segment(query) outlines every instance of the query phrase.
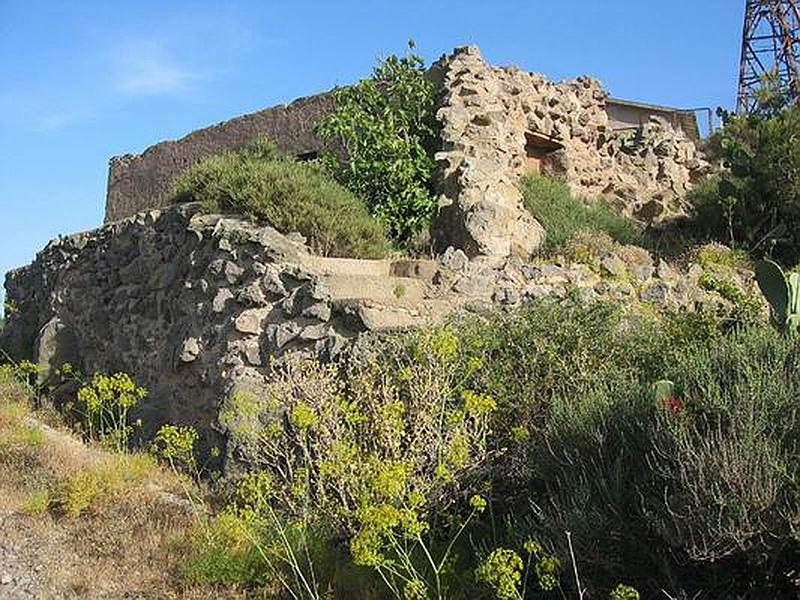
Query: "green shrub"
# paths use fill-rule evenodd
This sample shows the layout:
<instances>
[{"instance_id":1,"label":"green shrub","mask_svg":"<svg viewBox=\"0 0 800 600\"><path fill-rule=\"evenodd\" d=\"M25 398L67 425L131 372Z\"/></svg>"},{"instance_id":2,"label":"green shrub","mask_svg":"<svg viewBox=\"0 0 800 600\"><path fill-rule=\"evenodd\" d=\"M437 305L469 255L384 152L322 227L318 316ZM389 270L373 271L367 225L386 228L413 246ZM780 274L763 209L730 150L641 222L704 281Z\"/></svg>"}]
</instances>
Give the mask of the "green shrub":
<instances>
[{"instance_id":1,"label":"green shrub","mask_svg":"<svg viewBox=\"0 0 800 600\"><path fill-rule=\"evenodd\" d=\"M430 181L434 163L433 156L438 135L436 122L433 116L434 100L433 86L426 77L424 63L420 56L410 53L402 57L391 55L376 66L372 75L355 85L337 89L334 93L335 110L318 124L317 131L322 137L340 143L346 152L342 159L331 153L327 156L337 179L366 203L370 212L385 222L390 238L401 246L407 245L416 233L427 228L436 206L436 201L430 190ZM409 51L415 46L410 41Z\"/></svg>"},{"instance_id":2,"label":"green shrub","mask_svg":"<svg viewBox=\"0 0 800 600\"><path fill-rule=\"evenodd\" d=\"M771 254L786 264L795 264L800 258L800 148L796 142L800 129L800 106L794 105L781 110L769 111L764 115L728 116L725 125L710 146L713 155L724 167L697 186L689 196L693 209L690 233L700 239L714 239L757 255Z\"/></svg>"},{"instance_id":3,"label":"green shrub","mask_svg":"<svg viewBox=\"0 0 800 600\"><path fill-rule=\"evenodd\" d=\"M264 565L258 549L252 542L252 535L248 526L233 511L224 511L212 519L209 524L199 527L192 538L190 555L183 567L183 575L189 583L198 584L209 583L262 585L266 583Z\"/></svg>"},{"instance_id":4,"label":"green shrub","mask_svg":"<svg viewBox=\"0 0 800 600\"><path fill-rule=\"evenodd\" d=\"M497 405L489 395L476 393L456 375L465 368L456 358L458 337L447 327L388 340L376 347L359 347L359 358L338 367L300 358L289 359L274 369L267 398L257 399L236 392L227 399L219 419L237 439L246 460L255 465L272 465L274 493L288 513L302 516L311 497L316 514L325 513L331 525L343 535L348 535L362 527L358 511L368 505L402 506L435 497L442 507L458 501L453 486L459 474L480 463L486 451L488 422Z\"/></svg>"},{"instance_id":5,"label":"green shrub","mask_svg":"<svg viewBox=\"0 0 800 600\"><path fill-rule=\"evenodd\" d=\"M560 247L580 232L605 232L618 242L625 244L635 243L639 238L639 232L634 222L620 215L602 200L587 202L573 194L565 183L554 179L534 174L528 174L521 179L521 186L525 205L529 212L541 223L545 230L547 247L552 250Z\"/></svg>"},{"instance_id":6,"label":"green shrub","mask_svg":"<svg viewBox=\"0 0 800 600\"><path fill-rule=\"evenodd\" d=\"M712 267L725 267L735 269L753 269L753 262L746 253L740 250L733 250L719 243L709 243L698 247L695 251L695 261L701 266L705 268Z\"/></svg>"},{"instance_id":7,"label":"green shrub","mask_svg":"<svg viewBox=\"0 0 800 600\"><path fill-rule=\"evenodd\" d=\"M149 449L150 454L159 459L166 462L174 472L186 474L199 477L199 471L195 456L195 446L198 436L197 431L194 427L165 424L160 427L151 443Z\"/></svg>"},{"instance_id":8,"label":"green shrub","mask_svg":"<svg viewBox=\"0 0 800 600\"><path fill-rule=\"evenodd\" d=\"M154 478L157 473L155 462L143 454L122 454L103 457L91 464L59 478L55 485L55 490L51 496L50 506L58 512L71 517L76 517L87 511L95 509L110 498L134 487L143 481Z\"/></svg>"},{"instance_id":9,"label":"green shrub","mask_svg":"<svg viewBox=\"0 0 800 600\"><path fill-rule=\"evenodd\" d=\"M145 389L137 385L133 378L126 373L116 373L112 375L101 373L95 373L90 380L82 385L78 391L77 398L81 405L87 436L98 439L105 448L121 452L125 452L134 427L129 418L130 410L148 393Z\"/></svg>"},{"instance_id":10,"label":"green shrub","mask_svg":"<svg viewBox=\"0 0 800 600\"><path fill-rule=\"evenodd\" d=\"M528 491L539 509L525 518L532 534L555 541L557 554L566 555L562 532L571 530L586 581L594 588L610 586L621 573L647 590L647 579L661 572L660 587L691 596L700 589L713 589L712 597L737 597L745 588L787 590L791 584L781 573L798 555L794 524L797 518L796 462L793 458L798 432L797 412L789 406L797 393L793 345L764 325L711 338L680 342L654 339L661 360L648 361L621 377L598 371L595 384L554 395L538 434L530 436L527 449ZM675 382L676 395L654 402L651 383L665 376ZM750 573L746 580L736 581L738 573ZM587 362L577 361L576 370Z\"/></svg>"},{"instance_id":11,"label":"green shrub","mask_svg":"<svg viewBox=\"0 0 800 600\"><path fill-rule=\"evenodd\" d=\"M387 252L388 246L381 224L369 215L361 201L326 175L318 165L298 162L287 157L281 157L270 143L261 142L253 147L205 159L177 177L173 185L173 202L200 201L208 212L232 212L260 222L267 223L283 233L298 232L304 236L313 251L326 256L344 256L364 258L380 258Z\"/></svg>"},{"instance_id":12,"label":"green shrub","mask_svg":"<svg viewBox=\"0 0 800 600\"><path fill-rule=\"evenodd\" d=\"M318 589L344 590L339 573L356 563L376 570L381 588L375 597L520 598L559 594L577 598L571 561L573 552L587 596L621 598L654 597L664 589L673 597L693 597L702 590L711 597L744 598L755 589L763 597L793 599L792 569L800 556L800 495L797 453L800 420L795 404L800 384L800 346L763 323L723 328L707 314L645 315L608 302L586 307L543 302L505 314L466 318L413 333L359 343L335 365L297 359L278 366L265 397L235 395L220 417L236 438L241 457L257 468L258 493L240 494L235 514L259 524L249 539L274 559L294 549L304 576L313 573ZM362 573L341 597L369 597L361 588L370 580ZM259 573L280 573L287 582L294 572L265 567L263 556ZM253 556L244 545L233 558ZM654 394L655 382L672 381ZM321 559L341 565L319 568Z\"/></svg>"}]
</instances>

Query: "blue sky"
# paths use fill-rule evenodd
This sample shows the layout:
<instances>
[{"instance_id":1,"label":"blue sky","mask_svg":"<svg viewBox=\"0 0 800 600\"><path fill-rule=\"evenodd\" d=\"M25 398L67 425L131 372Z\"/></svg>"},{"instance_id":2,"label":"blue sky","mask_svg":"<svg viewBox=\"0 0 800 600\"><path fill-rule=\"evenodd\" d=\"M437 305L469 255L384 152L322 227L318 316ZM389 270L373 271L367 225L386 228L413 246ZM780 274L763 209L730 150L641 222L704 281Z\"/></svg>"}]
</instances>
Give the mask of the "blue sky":
<instances>
[{"instance_id":1,"label":"blue sky","mask_svg":"<svg viewBox=\"0 0 800 600\"><path fill-rule=\"evenodd\" d=\"M367 76L376 60L387 53L402 52L409 37L428 61L463 43L476 43L493 64L512 64L559 79L586 73L599 77L615 96L678 106L733 106L744 0L574 0L570 1L406 0L396 2L308 0L302 2L250 1L72 1L0 0L0 273L29 262L50 238L98 226L102 221L108 159L113 155L140 151L159 140L177 138L199 127Z\"/></svg>"}]
</instances>

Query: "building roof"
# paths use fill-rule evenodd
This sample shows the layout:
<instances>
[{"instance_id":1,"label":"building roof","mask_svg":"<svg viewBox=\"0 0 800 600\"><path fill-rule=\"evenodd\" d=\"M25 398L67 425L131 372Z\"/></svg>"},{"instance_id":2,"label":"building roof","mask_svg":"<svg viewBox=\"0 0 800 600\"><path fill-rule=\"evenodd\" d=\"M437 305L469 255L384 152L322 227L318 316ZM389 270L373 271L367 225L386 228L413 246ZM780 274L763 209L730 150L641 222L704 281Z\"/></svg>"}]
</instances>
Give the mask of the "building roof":
<instances>
[{"instance_id":1,"label":"building roof","mask_svg":"<svg viewBox=\"0 0 800 600\"><path fill-rule=\"evenodd\" d=\"M694 141L700 140L700 134L696 116L695 109L686 109L667 106L636 101L626 100L618 98L607 98L606 103L638 109L644 112L657 112L670 114L673 120L673 124L677 125Z\"/></svg>"}]
</instances>

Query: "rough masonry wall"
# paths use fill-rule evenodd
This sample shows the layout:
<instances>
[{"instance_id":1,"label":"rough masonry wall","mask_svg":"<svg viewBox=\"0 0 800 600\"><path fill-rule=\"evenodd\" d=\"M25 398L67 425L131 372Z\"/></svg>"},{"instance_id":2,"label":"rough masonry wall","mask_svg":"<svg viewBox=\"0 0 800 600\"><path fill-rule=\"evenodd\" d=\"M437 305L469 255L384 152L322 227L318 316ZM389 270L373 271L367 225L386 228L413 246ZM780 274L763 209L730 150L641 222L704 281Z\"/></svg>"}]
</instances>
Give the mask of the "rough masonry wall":
<instances>
[{"instance_id":1,"label":"rough masonry wall","mask_svg":"<svg viewBox=\"0 0 800 600\"><path fill-rule=\"evenodd\" d=\"M705 167L692 141L665 121L657 118L638 131L614 132L610 126L605 104L608 94L595 79L584 77L560 83L549 82L544 76L511 67L494 67L486 63L475 46L466 46L441 59L432 69L442 84L437 116L442 124L442 151L437 154L437 170L434 183L444 205L433 231L441 249L451 245L463 249L470 255L505 256L511 254L529 256L543 241L542 229L521 209L521 196L514 184L530 167L528 151L532 142L558 149L541 158L542 171L563 178L575 192L590 199L604 195L622 211L650 222L682 211L681 200Z\"/></svg>"},{"instance_id":2,"label":"rough masonry wall","mask_svg":"<svg viewBox=\"0 0 800 600\"><path fill-rule=\"evenodd\" d=\"M469 259L463 251L451 248L435 260L362 260L329 258L311 255L298 237L236 219L200 213L195 203L141 213L95 230L51 241L29 266L10 272L6 278L7 300L14 307L0 336L0 346L16 358L32 358L41 368L44 380L66 361L83 373L128 371L150 392L133 415L144 423L140 433L147 438L164 422L193 425L203 434L206 448L228 438L228 457L236 454L236 442L230 443L228 423L220 416L234 391L248 391L258 406L267 406L272 363L292 352L328 360L334 358L356 338L421 327L458 311L494 312L532 301L569 299L585 303L608 299L672 309L728 310L731 303L701 285L704 268L694 264L681 271L639 248L622 246L602 237L581 241L573 254L550 263L529 263L514 255L499 262L488 258ZM755 288L751 271L727 268L720 276L747 293Z\"/></svg>"},{"instance_id":3,"label":"rough masonry wall","mask_svg":"<svg viewBox=\"0 0 800 600\"><path fill-rule=\"evenodd\" d=\"M110 159L106 201L105 222L112 222L165 204L172 180L179 173L207 156L242 147L260 136L266 136L288 153L298 155L319 151L321 143L314 133L314 124L332 109L332 97L327 93L296 100L288 105L278 106L238 117L210 127L198 130L178 140L161 142L150 147L139 155L128 154Z\"/></svg>"},{"instance_id":4,"label":"rough masonry wall","mask_svg":"<svg viewBox=\"0 0 800 600\"><path fill-rule=\"evenodd\" d=\"M329 294L320 284L318 276L302 266L307 255L304 246L268 228L196 214L197 205L186 205L162 211L146 212L90 232L52 241L30 266L8 273L6 284L8 297L16 307L2 336L3 345L19 356L30 355L48 372L68 361L85 373L126 371L150 392L135 415L145 422L145 436L164 422L191 424L212 438L220 403L235 385L258 386L271 358L288 349L312 351L319 355L334 352L351 323L341 319L334 324Z\"/></svg>"},{"instance_id":5,"label":"rough masonry wall","mask_svg":"<svg viewBox=\"0 0 800 600\"><path fill-rule=\"evenodd\" d=\"M30 358L42 367L43 382L65 362L85 373L127 371L149 392L133 416L145 422L141 434L148 437L163 422L194 425L210 440L222 429L217 418L222 405L233 389L247 389L258 398L269 374L270 363L288 352L299 352L325 359L335 356L352 336L362 332L414 327L435 313L453 309L453 303L426 299L426 264L408 260L376 261L327 258L310 254L301 237L233 218L202 214L196 202L143 212L92 231L52 240L30 265L8 273L6 279L7 299L14 308L0 334L0 346L17 359Z\"/></svg>"}]
</instances>

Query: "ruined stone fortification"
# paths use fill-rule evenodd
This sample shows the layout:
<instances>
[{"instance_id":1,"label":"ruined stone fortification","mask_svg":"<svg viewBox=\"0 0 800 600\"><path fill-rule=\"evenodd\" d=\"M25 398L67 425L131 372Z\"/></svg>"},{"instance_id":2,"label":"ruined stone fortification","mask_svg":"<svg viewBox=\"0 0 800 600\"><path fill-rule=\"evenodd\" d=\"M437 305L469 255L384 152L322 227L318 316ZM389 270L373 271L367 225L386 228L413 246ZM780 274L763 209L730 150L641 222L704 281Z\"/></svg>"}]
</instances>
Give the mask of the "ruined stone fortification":
<instances>
[{"instance_id":1,"label":"ruined stone fortification","mask_svg":"<svg viewBox=\"0 0 800 600\"><path fill-rule=\"evenodd\" d=\"M529 255L540 246L544 231L525 211L516 184L520 176L532 169L565 179L576 193L592 199L603 195L623 212L649 222L681 212L683 200L691 184L706 168L692 141L664 120L653 120L638 131L612 131L604 105L607 95L597 80L586 77L555 84L539 74L488 65L474 46L460 48L434 65L433 71L440 82L441 95L437 116L443 125L441 150L437 155L439 167L434 185L443 197L441 213L434 229L440 248L455 245L471 255Z\"/></svg>"},{"instance_id":2,"label":"ruined stone fortification","mask_svg":"<svg viewBox=\"0 0 800 600\"><path fill-rule=\"evenodd\" d=\"M443 127L434 189L441 199L442 208L431 231L441 251L452 245L472 256L529 256L541 245L546 232L523 208L516 184L521 175L532 169L564 178L576 193L592 198L605 195L621 211L650 223L682 212L685 193L706 167L692 142L683 132L658 117L637 130L612 130L606 109L607 94L597 80L586 77L559 83L549 82L544 76L511 67L494 67L487 64L476 47L467 45L440 59L429 71L437 90L437 116ZM111 159L106 206L106 223L166 204L173 177L205 156L240 147L265 134L285 151L298 156L313 156L323 144L314 134L314 125L334 107L331 95L323 94L282 106L247 115L193 133L179 140L158 143L139 155L127 155Z\"/></svg>"},{"instance_id":3,"label":"ruined stone fortification","mask_svg":"<svg viewBox=\"0 0 800 600\"><path fill-rule=\"evenodd\" d=\"M29 266L8 273L6 287L11 310L0 343L17 358L30 357L43 368L42 378L63 362L73 363L85 373L127 371L150 391L138 410L147 436L165 421L197 426L209 445L228 432L219 415L232 391L245 388L262 398L272 363L293 352L330 360L358 336L404 330L443 319L454 312L503 310L529 300L572 298L583 303L605 298L672 308L727 305L727 301L699 285L703 269L694 264L682 273L639 248L622 247L607 240L574 253L579 262L563 258L543 264L530 261L547 233L525 209L515 183L528 168L564 176L577 192L592 196L604 193L618 202L621 209L652 220L681 209L679 200L702 165L691 142L664 122L654 121L633 137L610 131L603 103L606 95L596 80L586 78L555 84L536 74L486 65L476 48L467 46L442 59L429 72L438 87L442 141L435 181L442 204L433 231L441 252L436 260L355 260L312 256L298 235L228 217L201 214L195 204L160 208L173 176L205 155L236 147L265 132L287 151L304 155L320 148L312 124L330 109L330 96L318 96L244 117L151 148L143 154L112 159L105 227L52 241ZM752 273L732 272L725 275L743 290L752 287Z\"/></svg>"}]
</instances>

